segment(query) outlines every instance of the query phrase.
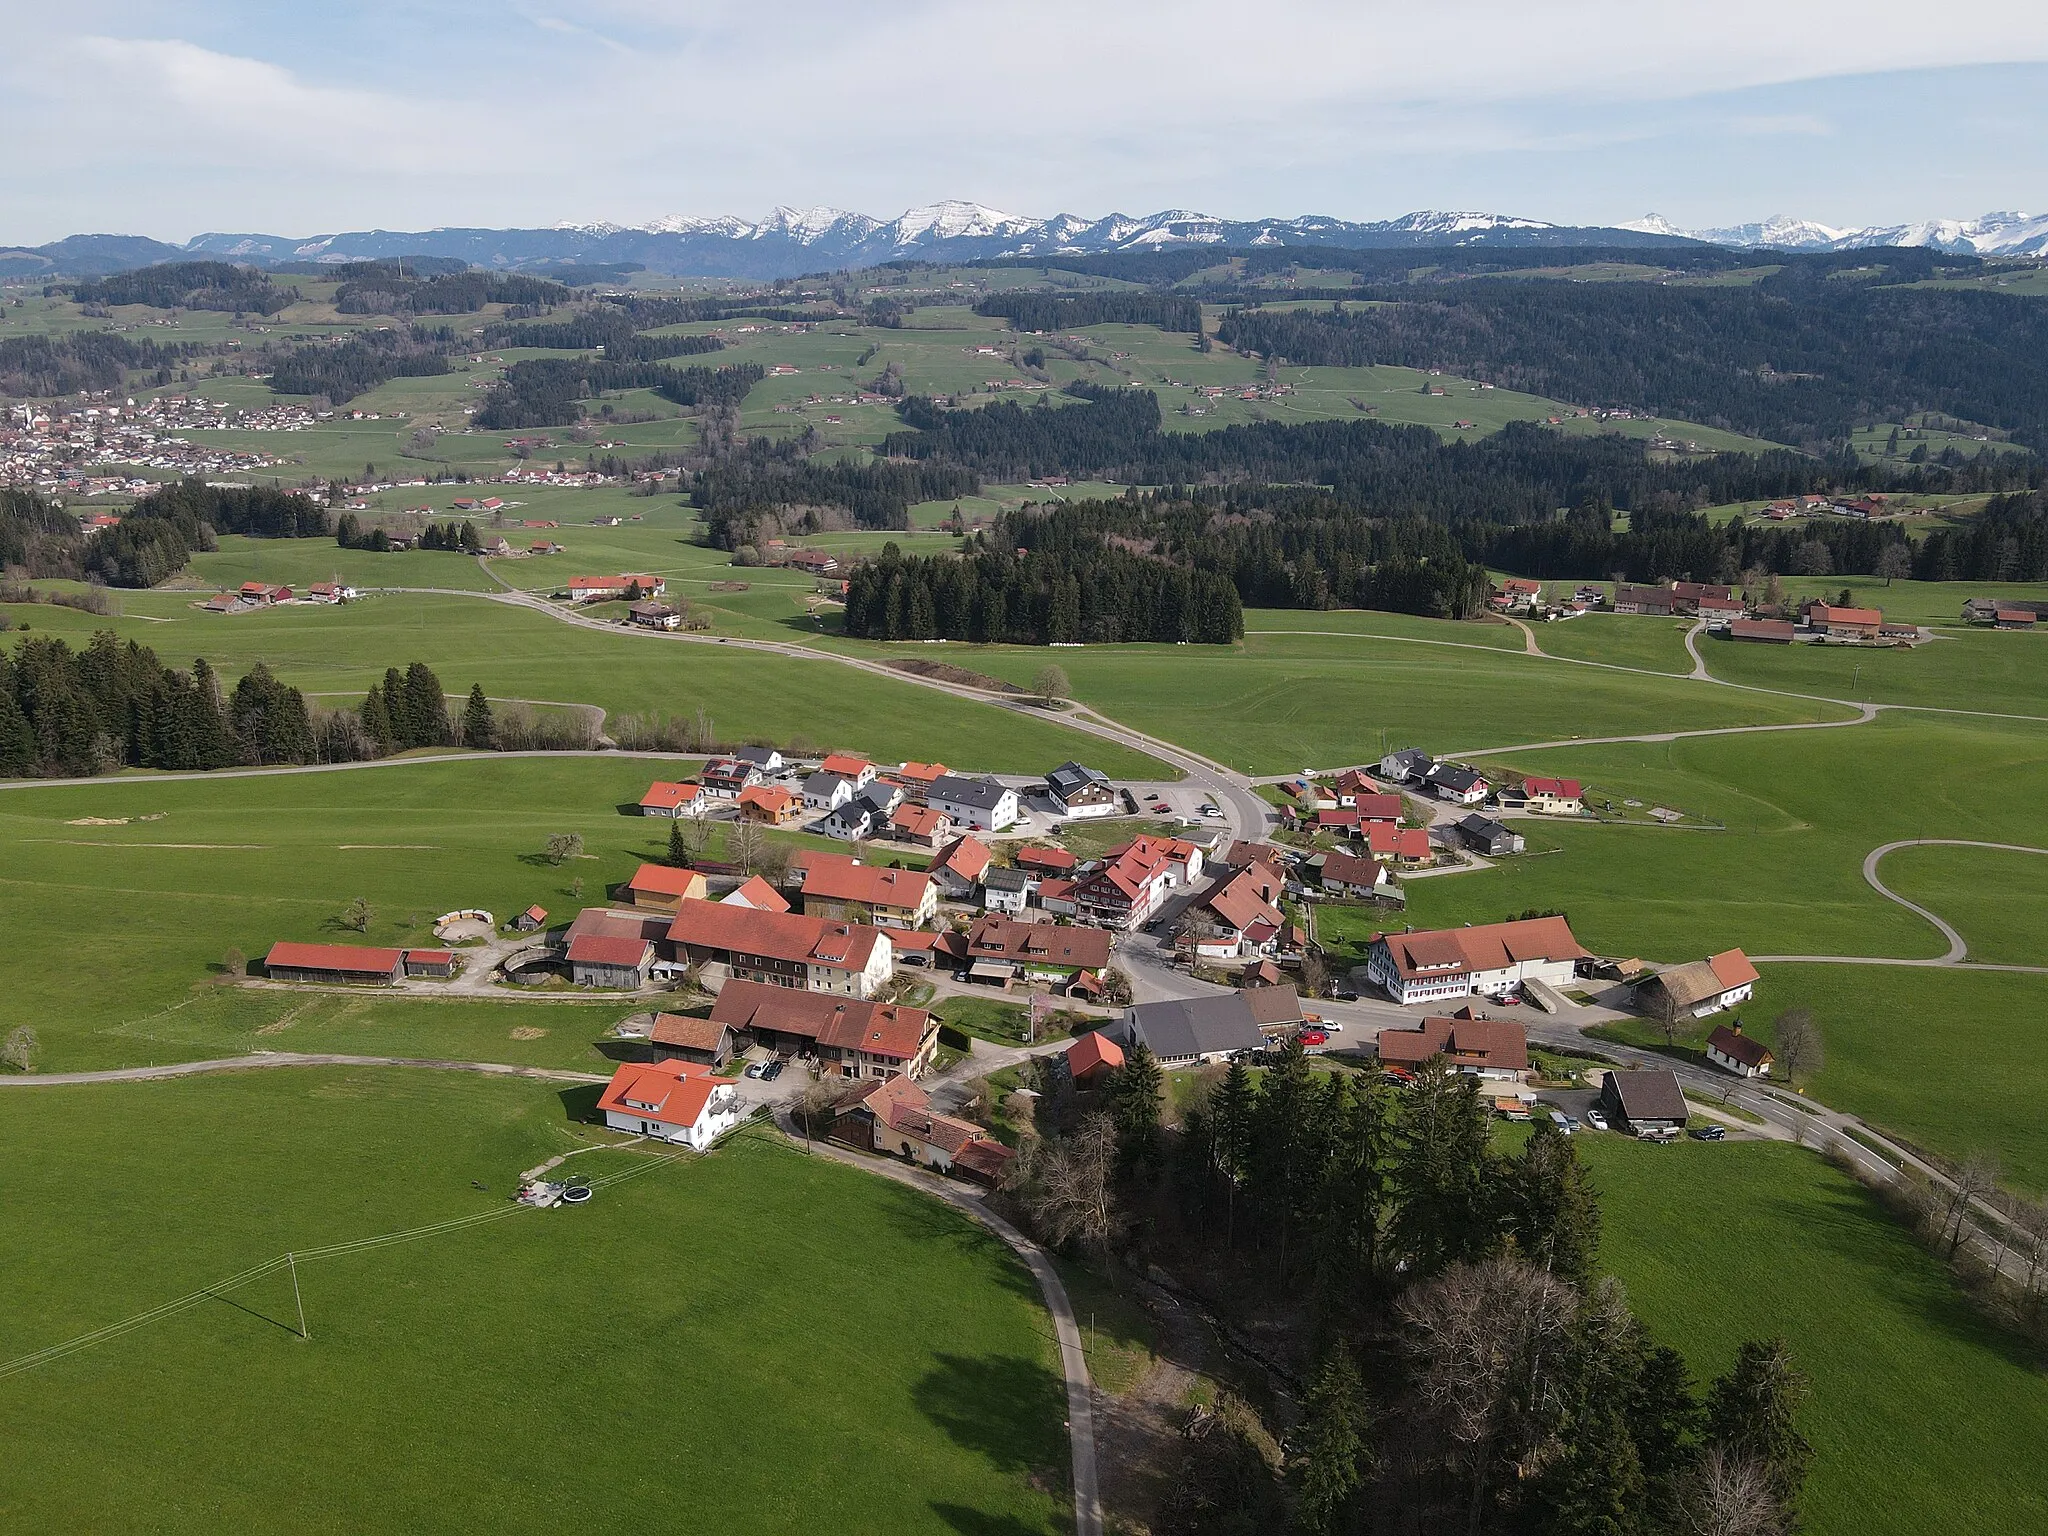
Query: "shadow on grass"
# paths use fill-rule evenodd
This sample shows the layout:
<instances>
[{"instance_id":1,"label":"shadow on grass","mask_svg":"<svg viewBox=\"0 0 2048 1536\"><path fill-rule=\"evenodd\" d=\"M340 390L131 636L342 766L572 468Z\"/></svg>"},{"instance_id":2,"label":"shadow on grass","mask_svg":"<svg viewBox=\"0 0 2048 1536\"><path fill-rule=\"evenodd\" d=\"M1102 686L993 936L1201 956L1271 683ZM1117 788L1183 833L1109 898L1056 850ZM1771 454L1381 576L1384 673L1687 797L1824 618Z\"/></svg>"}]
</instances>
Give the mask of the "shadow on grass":
<instances>
[{"instance_id":1,"label":"shadow on grass","mask_svg":"<svg viewBox=\"0 0 2048 1536\"><path fill-rule=\"evenodd\" d=\"M567 1120L577 1123L598 1123L600 1119L596 1106L605 1086L600 1084L577 1084L559 1090L557 1095Z\"/></svg>"},{"instance_id":2,"label":"shadow on grass","mask_svg":"<svg viewBox=\"0 0 2048 1536\"><path fill-rule=\"evenodd\" d=\"M1040 1478L1063 1461L1064 1381L1041 1363L1014 1356L969 1357L940 1353L933 1368L912 1389L912 1399L925 1418L965 1450L971 1450L1005 1472L1030 1472Z\"/></svg>"},{"instance_id":3,"label":"shadow on grass","mask_svg":"<svg viewBox=\"0 0 2048 1536\"><path fill-rule=\"evenodd\" d=\"M1786 1218L1799 1224L1807 1241L1815 1241L1865 1274L1871 1292L1956 1343L1991 1350L2008 1363L2032 1372L2043 1368L2043 1351L1986 1315L1952 1275L1939 1255L1930 1252L1876 1193L1853 1183L1823 1196L1825 1220L1813 1220L1813 1206L1801 1201L1781 1200L1778 1207ZM1872 1241L1872 1227L1882 1234Z\"/></svg>"},{"instance_id":4,"label":"shadow on grass","mask_svg":"<svg viewBox=\"0 0 2048 1536\"><path fill-rule=\"evenodd\" d=\"M1051 1527L1034 1523L1012 1515L996 1515L950 1503L935 1503L930 1507L950 1529L964 1536L1046 1536L1049 1531L1067 1529L1064 1525Z\"/></svg>"}]
</instances>

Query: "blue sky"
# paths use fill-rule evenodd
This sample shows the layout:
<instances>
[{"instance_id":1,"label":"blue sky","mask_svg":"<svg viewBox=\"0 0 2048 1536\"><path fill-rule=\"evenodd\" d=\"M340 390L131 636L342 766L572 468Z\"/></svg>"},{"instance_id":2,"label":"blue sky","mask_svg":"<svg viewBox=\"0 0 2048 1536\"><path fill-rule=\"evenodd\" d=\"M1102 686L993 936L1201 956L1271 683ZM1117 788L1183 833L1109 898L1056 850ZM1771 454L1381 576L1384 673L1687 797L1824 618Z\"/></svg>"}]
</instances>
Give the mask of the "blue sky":
<instances>
[{"instance_id":1,"label":"blue sky","mask_svg":"<svg viewBox=\"0 0 2048 1536\"><path fill-rule=\"evenodd\" d=\"M1420 208L1484 209L1566 222L1615 223L1653 210L1691 228L1788 213L1842 226L2048 207L2048 5L2007 0L1811 0L1546 0L1462 0L1448 7L1366 0L1036 0L1026 9L977 0L619 0L306 4L77 0L60 7L0 0L0 242L32 243L83 230L182 238L207 229L302 235L352 228L646 219L826 204L882 215L953 196L1024 214L1142 212L1179 207L1238 217L1314 213L1373 219Z\"/></svg>"}]
</instances>

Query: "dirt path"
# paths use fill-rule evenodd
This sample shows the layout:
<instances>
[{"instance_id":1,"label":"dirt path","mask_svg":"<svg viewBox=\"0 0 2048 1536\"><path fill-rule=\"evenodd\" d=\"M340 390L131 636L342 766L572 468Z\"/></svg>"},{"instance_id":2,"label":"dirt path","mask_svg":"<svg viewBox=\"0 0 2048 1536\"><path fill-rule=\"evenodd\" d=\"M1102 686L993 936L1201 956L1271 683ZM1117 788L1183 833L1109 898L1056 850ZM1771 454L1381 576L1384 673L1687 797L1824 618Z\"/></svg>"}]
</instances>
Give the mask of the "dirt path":
<instances>
[{"instance_id":1,"label":"dirt path","mask_svg":"<svg viewBox=\"0 0 2048 1536\"><path fill-rule=\"evenodd\" d=\"M502 1063L326 1053L301 1053L260 1051L240 1056L143 1067L64 1073L0 1075L0 1089L164 1080L209 1073L280 1067L361 1066L400 1067L463 1072L581 1084L607 1083L607 1075Z\"/></svg>"}]
</instances>

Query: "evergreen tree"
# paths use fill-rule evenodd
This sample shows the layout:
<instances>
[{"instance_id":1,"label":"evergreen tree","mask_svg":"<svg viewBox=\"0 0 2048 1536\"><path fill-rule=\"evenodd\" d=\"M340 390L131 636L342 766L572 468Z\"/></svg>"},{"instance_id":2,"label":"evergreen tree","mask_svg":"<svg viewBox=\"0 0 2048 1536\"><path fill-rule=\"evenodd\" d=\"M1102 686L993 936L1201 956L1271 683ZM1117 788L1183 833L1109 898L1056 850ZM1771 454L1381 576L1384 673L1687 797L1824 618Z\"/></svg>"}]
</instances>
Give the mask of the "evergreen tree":
<instances>
[{"instance_id":1,"label":"evergreen tree","mask_svg":"<svg viewBox=\"0 0 2048 1536\"><path fill-rule=\"evenodd\" d=\"M230 716L245 762L264 765L308 762L312 755L312 730L302 693L278 681L260 661L239 681L230 701Z\"/></svg>"},{"instance_id":2,"label":"evergreen tree","mask_svg":"<svg viewBox=\"0 0 2048 1536\"><path fill-rule=\"evenodd\" d=\"M1547 1119L1539 1119L1521 1154L1507 1163L1502 1190L1504 1226L1529 1261L1581 1286L1591 1278L1600 1225L1598 1202L1572 1140Z\"/></svg>"},{"instance_id":3,"label":"evergreen tree","mask_svg":"<svg viewBox=\"0 0 2048 1536\"><path fill-rule=\"evenodd\" d=\"M1332 1345L1303 1402L1303 1458L1300 1494L1296 1512L1296 1528L1312 1536L1335 1536L1346 1527L1344 1516L1368 1469L1369 1454L1364 1435L1370 1409L1359 1374L1342 1340Z\"/></svg>"},{"instance_id":4,"label":"evergreen tree","mask_svg":"<svg viewBox=\"0 0 2048 1536\"><path fill-rule=\"evenodd\" d=\"M1126 1172L1147 1172L1157 1163L1163 1075L1155 1057L1141 1040L1128 1048L1123 1066L1114 1073L1108 1086L1109 1109L1116 1128L1119 1160Z\"/></svg>"},{"instance_id":5,"label":"evergreen tree","mask_svg":"<svg viewBox=\"0 0 2048 1536\"><path fill-rule=\"evenodd\" d=\"M229 721L222 687L215 670L201 657L193 664L193 720L192 737L196 768L207 770L228 766L237 761L237 747Z\"/></svg>"},{"instance_id":6,"label":"evergreen tree","mask_svg":"<svg viewBox=\"0 0 2048 1536\"><path fill-rule=\"evenodd\" d=\"M1692 1377L1683 1357L1666 1345L1645 1349L1621 1410L1630 1427L1644 1481L1646 1518L1653 1529L1668 1529L1676 1524L1681 1481L1694 1456L1693 1437L1698 1433L1702 1410L1694 1395Z\"/></svg>"},{"instance_id":7,"label":"evergreen tree","mask_svg":"<svg viewBox=\"0 0 2048 1536\"><path fill-rule=\"evenodd\" d=\"M453 736L440 679L423 662L415 661L409 667L405 676L406 717L413 733L405 745L417 747L446 745Z\"/></svg>"},{"instance_id":8,"label":"evergreen tree","mask_svg":"<svg viewBox=\"0 0 2048 1536\"><path fill-rule=\"evenodd\" d=\"M37 759L36 736L27 718L20 708L13 691L11 670L4 653L0 651L0 777L25 777L33 774Z\"/></svg>"},{"instance_id":9,"label":"evergreen tree","mask_svg":"<svg viewBox=\"0 0 2048 1536\"><path fill-rule=\"evenodd\" d=\"M463 714L461 734L464 743L474 749L487 750L495 745L496 737L494 714L480 683L472 685Z\"/></svg>"},{"instance_id":10,"label":"evergreen tree","mask_svg":"<svg viewBox=\"0 0 2048 1536\"><path fill-rule=\"evenodd\" d=\"M383 685L373 682L359 712L365 732L380 754L387 754L395 748L396 736Z\"/></svg>"},{"instance_id":11,"label":"evergreen tree","mask_svg":"<svg viewBox=\"0 0 2048 1536\"><path fill-rule=\"evenodd\" d=\"M411 699L407 692L405 678L394 666L385 671L382 687L382 695L388 720L388 738L391 750L406 750L417 743L418 730L411 712Z\"/></svg>"},{"instance_id":12,"label":"evergreen tree","mask_svg":"<svg viewBox=\"0 0 2048 1536\"><path fill-rule=\"evenodd\" d=\"M1456 1261L1482 1258L1495 1244L1492 1204L1496 1174L1485 1111L1478 1098L1476 1079L1452 1073L1440 1056L1424 1063L1408 1093L1401 1122L1397 1185L1401 1203L1395 1226L1407 1256L1424 1274Z\"/></svg>"},{"instance_id":13,"label":"evergreen tree","mask_svg":"<svg viewBox=\"0 0 2048 1536\"><path fill-rule=\"evenodd\" d=\"M1731 1370L1714 1382L1706 1402L1704 1432L1707 1442L1762 1466L1787 1521L1795 1515L1797 1502L1811 1461L1812 1448L1794 1424L1797 1408L1809 1393L1809 1381L1792 1363L1788 1345L1782 1337L1741 1344Z\"/></svg>"},{"instance_id":14,"label":"evergreen tree","mask_svg":"<svg viewBox=\"0 0 2048 1536\"><path fill-rule=\"evenodd\" d=\"M687 844L680 819L671 819L668 837L668 861L671 866L686 869L692 867L693 859Z\"/></svg>"},{"instance_id":15,"label":"evergreen tree","mask_svg":"<svg viewBox=\"0 0 2048 1536\"><path fill-rule=\"evenodd\" d=\"M1323 1169L1316 1238L1319 1274L1326 1305L1341 1311L1384 1280L1383 1239L1393 1211L1394 1102L1392 1088L1378 1074L1332 1078L1335 1100L1329 1115L1329 1143Z\"/></svg>"},{"instance_id":16,"label":"evergreen tree","mask_svg":"<svg viewBox=\"0 0 2048 1536\"><path fill-rule=\"evenodd\" d=\"M1647 1529L1644 1519L1645 1498L1643 1473L1629 1428L1616 1408L1600 1404L1573 1421L1561 1455L1545 1468L1534 1496L1534 1530L1545 1536L1636 1536Z\"/></svg>"},{"instance_id":17,"label":"evergreen tree","mask_svg":"<svg viewBox=\"0 0 2048 1536\"><path fill-rule=\"evenodd\" d=\"M1234 1057L1228 1064L1224 1079L1216 1087L1210 1100L1211 1145L1215 1167L1224 1175L1227 1207L1226 1244L1234 1246L1237 1192L1250 1175L1257 1092L1244 1061Z\"/></svg>"}]
</instances>

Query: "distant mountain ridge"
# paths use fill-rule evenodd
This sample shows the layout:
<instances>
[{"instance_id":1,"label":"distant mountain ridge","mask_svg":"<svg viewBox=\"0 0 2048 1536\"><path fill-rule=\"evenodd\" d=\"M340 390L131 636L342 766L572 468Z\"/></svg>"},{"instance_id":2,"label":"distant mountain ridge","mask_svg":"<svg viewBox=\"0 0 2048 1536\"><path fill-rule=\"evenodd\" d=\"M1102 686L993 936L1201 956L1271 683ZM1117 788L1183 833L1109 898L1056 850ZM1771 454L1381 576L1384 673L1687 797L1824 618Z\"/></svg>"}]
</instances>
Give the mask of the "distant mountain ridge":
<instances>
[{"instance_id":1,"label":"distant mountain ridge","mask_svg":"<svg viewBox=\"0 0 2048 1536\"><path fill-rule=\"evenodd\" d=\"M1460 246L1529 247L1612 246L1647 248L1678 242L1793 251L1830 251L1875 246L1924 246L1974 255L2048 255L2048 216L2011 213L1850 230L1784 217L1718 229L1685 229L1655 214L1616 227L1572 226L1486 212L1422 211L1387 220L1359 222L1319 216L1246 221L1177 209L1144 215L1028 217L969 202L945 200L886 220L837 208L777 208L764 218L669 216L638 225L569 221L547 228L440 228L424 231L366 230L298 238L256 233L207 232L179 246L132 235L77 235L39 247L0 251L0 275L94 276L165 261L203 257L272 266L305 261L337 263L415 255L453 257L487 268L545 271L552 266L632 262L660 274L765 279L909 259L944 261L1067 256L1211 246L1388 249Z\"/></svg>"},{"instance_id":2,"label":"distant mountain ridge","mask_svg":"<svg viewBox=\"0 0 2048 1536\"><path fill-rule=\"evenodd\" d=\"M2048 256L2048 216L2002 210L1966 220L1932 219L1897 225L1841 228L1781 215L1758 222L1718 228L1687 230L1654 213L1620 226L1635 233L1696 240L1725 246L1803 252L1820 252L1882 247L1930 247L1947 253L1984 256Z\"/></svg>"}]
</instances>

